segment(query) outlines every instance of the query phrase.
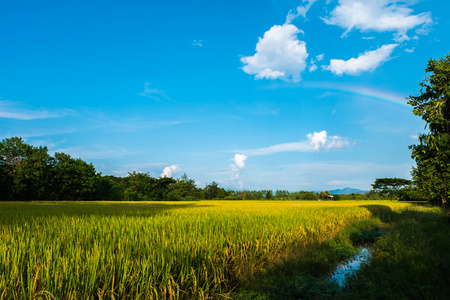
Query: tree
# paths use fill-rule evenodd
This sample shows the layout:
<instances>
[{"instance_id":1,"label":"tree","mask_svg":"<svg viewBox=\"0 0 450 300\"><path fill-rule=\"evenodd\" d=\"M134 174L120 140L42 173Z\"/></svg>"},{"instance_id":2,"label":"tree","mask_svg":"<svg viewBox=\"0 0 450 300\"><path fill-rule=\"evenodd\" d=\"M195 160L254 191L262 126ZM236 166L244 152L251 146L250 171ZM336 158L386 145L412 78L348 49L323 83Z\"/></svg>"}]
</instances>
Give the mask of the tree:
<instances>
[{"instance_id":1,"label":"tree","mask_svg":"<svg viewBox=\"0 0 450 300\"><path fill-rule=\"evenodd\" d=\"M51 157L49 156L47 147L37 147L27 144L19 137L4 139L0 144L1 172L3 184L7 183L10 185L8 191L10 200L33 200L44 199L48 197L50 178L50 172L51 166L50 161Z\"/></svg>"},{"instance_id":2,"label":"tree","mask_svg":"<svg viewBox=\"0 0 450 300\"><path fill-rule=\"evenodd\" d=\"M169 194L169 198L173 200L195 200L199 198L200 196L200 190L196 187L195 182L194 180L189 178L186 174L182 174L184 175L179 179L177 179L175 183L171 185L171 188Z\"/></svg>"},{"instance_id":3,"label":"tree","mask_svg":"<svg viewBox=\"0 0 450 300\"><path fill-rule=\"evenodd\" d=\"M94 166L85 162L79 158L74 160L70 155L63 153L55 153L54 159L52 182L53 198L56 200L88 200L93 199L98 185L100 175L96 173Z\"/></svg>"},{"instance_id":4,"label":"tree","mask_svg":"<svg viewBox=\"0 0 450 300\"><path fill-rule=\"evenodd\" d=\"M147 173L136 172L134 171L128 174L126 178L125 186L126 188L124 192L124 199L128 201L147 200L145 201L151 200L155 200L156 195L154 195L154 191L157 179L156 179Z\"/></svg>"},{"instance_id":5,"label":"tree","mask_svg":"<svg viewBox=\"0 0 450 300\"><path fill-rule=\"evenodd\" d=\"M218 193L219 188L217 183L213 181L212 183L205 186L204 191L204 197L205 199L210 200L216 198Z\"/></svg>"},{"instance_id":6,"label":"tree","mask_svg":"<svg viewBox=\"0 0 450 300\"><path fill-rule=\"evenodd\" d=\"M410 180L399 178L394 178L377 178L372 186L375 191L382 194L387 194L389 195L391 200L393 200L393 196L398 195L398 192L400 188L410 185L412 183Z\"/></svg>"},{"instance_id":7,"label":"tree","mask_svg":"<svg viewBox=\"0 0 450 300\"><path fill-rule=\"evenodd\" d=\"M437 60L430 59L425 72L431 74L420 83L421 91L419 96L409 96L408 104L413 105L413 113L422 118L425 122L425 130L428 126L428 132L419 135L419 144L408 147L412 150L412 157L416 162L416 166L412 171L413 178L417 186L432 197L438 196L441 200L442 207L447 207L448 203L450 187L450 54Z\"/></svg>"}]
</instances>

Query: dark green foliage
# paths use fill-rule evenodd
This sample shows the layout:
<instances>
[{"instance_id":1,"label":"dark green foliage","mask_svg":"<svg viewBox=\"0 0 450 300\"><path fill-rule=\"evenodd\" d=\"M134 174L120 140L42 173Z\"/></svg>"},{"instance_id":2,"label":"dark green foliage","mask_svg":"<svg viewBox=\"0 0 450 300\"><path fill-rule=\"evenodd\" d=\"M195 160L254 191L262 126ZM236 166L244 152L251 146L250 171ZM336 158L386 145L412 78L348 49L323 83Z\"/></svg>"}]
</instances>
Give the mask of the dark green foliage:
<instances>
[{"instance_id":1,"label":"dark green foliage","mask_svg":"<svg viewBox=\"0 0 450 300\"><path fill-rule=\"evenodd\" d=\"M99 186L99 177L97 174L93 165L87 163L80 159L75 159L64 153L56 153L53 159L52 176L52 189L53 194L50 199L77 200L92 200L96 190Z\"/></svg>"},{"instance_id":2,"label":"dark green foliage","mask_svg":"<svg viewBox=\"0 0 450 300\"><path fill-rule=\"evenodd\" d=\"M377 178L374 183L373 185L372 183L373 190L381 194L381 195L385 194L389 195L390 199L392 200L394 196L396 196L400 193L398 193L401 188L409 185L412 183L410 180L399 178L394 178Z\"/></svg>"},{"instance_id":3,"label":"dark green foliage","mask_svg":"<svg viewBox=\"0 0 450 300\"><path fill-rule=\"evenodd\" d=\"M217 183L213 181L211 184L205 185L207 186L203 189L204 199L212 200L213 199L223 199L229 195L229 191L228 193L224 188L219 187Z\"/></svg>"},{"instance_id":4,"label":"dark green foliage","mask_svg":"<svg viewBox=\"0 0 450 300\"><path fill-rule=\"evenodd\" d=\"M371 230L359 230L352 233L351 236L352 243L355 245L370 245L376 242L385 232L379 228L375 228Z\"/></svg>"},{"instance_id":5,"label":"dark green foliage","mask_svg":"<svg viewBox=\"0 0 450 300\"><path fill-rule=\"evenodd\" d=\"M43 200L47 199L52 200L88 200L93 199L98 183L99 174L97 174L92 164L88 164L80 159L73 159L69 155L62 153L56 153L54 157L49 156L47 147L36 147L25 143L21 138L14 137L9 139L4 139L0 144L0 186L2 190L1 196L2 200L18 201Z\"/></svg>"},{"instance_id":6,"label":"dark green foliage","mask_svg":"<svg viewBox=\"0 0 450 300\"><path fill-rule=\"evenodd\" d=\"M413 108L413 113L423 119L426 123L425 127L429 129L428 133L419 135L419 144L410 146L412 153L412 157L416 162L416 166L412 172L414 180L419 189L427 193L433 197L438 196L441 200L441 204L446 208L450 194L450 98L450 54L437 60L430 59L425 72L431 74L424 81L420 83L421 91L420 96L409 96L409 103Z\"/></svg>"},{"instance_id":7,"label":"dark green foliage","mask_svg":"<svg viewBox=\"0 0 450 300\"><path fill-rule=\"evenodd\" d=\"M6 200L25 200L44 199L48 197L49 186L50 182L51 158L48 154L48 147L35 147L27 144L20 138L14 137L9 139L4 139L0 144L0 153L2 169L2 176L1 183L5 189L2 197Z\"/></svg>"},{"instance_id":8,"label":"dark green foliage","mask_svg":"<svg viewBox=\"0 0 450 300\"><path fill-rule=\"evenodd\" d=\"M181 178L176 180L170 187L170 190L168 194L168 200L181 200L188 201L197 200L201 198L201 189L197 188L194 180L189 178L185 173Z\"/></svg>"},{"instance_id":9,"label":"dark green foliage","mask_svg":"<svg viewBox=\"0 0 450 300\"><path fill-rule=\"evenodd\" d=\"M444 215L438 210L432 211L428 208L417 208L413 210L406 210L400 213L392 212L385 215L386 220L395 220L389 232L375 242L372 261L355 276L350 278L346 293L346 299L447 299L450 294L450 254L448 250L450 246L450 225Z\"/></svg>"}]
</instances>

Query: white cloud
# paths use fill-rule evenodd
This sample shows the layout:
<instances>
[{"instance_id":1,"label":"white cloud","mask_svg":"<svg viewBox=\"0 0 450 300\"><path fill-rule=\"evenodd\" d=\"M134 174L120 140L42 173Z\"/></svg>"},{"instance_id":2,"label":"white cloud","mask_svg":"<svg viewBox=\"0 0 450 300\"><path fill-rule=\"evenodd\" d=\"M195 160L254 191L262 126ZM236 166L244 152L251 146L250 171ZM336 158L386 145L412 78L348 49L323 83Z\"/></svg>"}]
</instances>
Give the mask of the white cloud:
<instances>
[{"instance_id":1,"label":"white cloud","mask_svg":"<svg viewBox=\"0 0 450 300\"><path fill-rule=\"evenodd\" d=\"M202 40L194 40L192 43L193 46L196 46L203 47L203 43Z\"/></svg>"},{"instance_id":2,"label":"white cloud","mask_svg":"<svg viewBox=\"0 0 450 300\"><path fill-rule=\"evenodd\" d=\"M163 171L160 176L161 178L164 177L173 177L173 175L181 170L181 168L177 165L171 165L166 167L165 167Z\"/></svg>"},{"instance_id":3,"label":"white cloud","mask_svg":"<svg viewBox=\"0 0 450 300\"><path fill-rule=\"evenodd\" d=\"M234 165L238 168L241 169L245 167L245 162L247 158L247 156L243 154L235 154L235 156L232 160L234 161Z\"/></svg>"},{"instance_id":4,"label":"white cloud","mask_svg":"<svg viewBox=\"0 0 450 300\"><path fill-rule=\"evenodd\" d=\"M296 142L280 144L275 145L264 148L252 149L244 151L241 151L246 153L249 155L270 155L275 153L284 152L312 152L313 150L311 146L307 141L304 141L300 142Z\"/></svg>"},{"instance_id":5,"label":"white cloud","mask_svg":"<svg viewBox=\"0 0 450 300\"><path fill-rule=\"evenodd\" d=\"M294 13L291 9L289 12L286 18L286 22L287 24L291 23L294 19L300 16L301 16L304 18L306 18L306 14L314 2L318 0L303 0L303 2L309 2L304 6L299 6L297 7L295 12Z\"/></svg>"},{"instance_id":6,"label":"white cloud","mask_svg":"<svg viewBox=\"0 0 450 300\"><path fill-rule=\"evenodd\" d=\"M327 132L324 130L320 132L309 133L307 136L308 140L301 141L274 145L264 148L253 149L242 151L248 155L269 155L282 152L318 152L323 151L338 150L349 146L347 139L339 136L328 136Z\"/></svg>"},{"instance_id":7,"label":"white cloud","mask_svg":"<svg viewBox=\"0 0 450 300\"><path fill-rule=\"evenodd\" d=\"M32 110L21 108L21 103L5 100L0 100L0 118L4 118L20 120L29 120L42 119L57 118L72 114L75 112L67 109L63 110Z\"/></svg>"},{"instance_id":8,"label":"white cloud","mask_svg":"<svg viewBox=\"0 0 450 300\"><path fill-rule=\"evenodd\" d=\"M235 179L239 179L241 173L243 168L245 168L245 163L247 158L249 158L246 155L242 154L235 154L234 158L232 158L232 161L234 161L234 163L230 165L232 172L232 178Z\"/></svg>"},{"instance_id":9,"label":"white cloud","mask_svg":"<svg viewBox=\"0 0 450 300\"><path fill-rule=\"evenodd\" d=\"M309 71L311 72L315 72L313 71L317 70L318 67L315 65L311 65L313 66L310 66Z\"/></svg>"},{"instance_id":10,"label":"white cloud","mask_svg":"<svg viewBox=\"0 0 450 300\"><path fill-rule=\"evenodd\" d=\"M336 150L350 146L346 139L339 136L328 136L327 131L323 130L324 131L311 133L307 135L310 144L315 152L327 150Z\"/></svg>"},{"instance_id":11,"label":"white cloud","mask_svg":"<svg viewBox=\"0 0 450 300\"><path fill-rule=\"evenodd\" d=\"M297 39L297 34L301 32L297 27L291 24L285 24L283 25L275 25L264 34L263 38L260 38L256 46L256 53L252 56L241 57L241 61L244 65L242 69L247 74L255 75L255 79L278 79L298 81L301 79L300 73L306 68L306 60L308 56L305 42Z\"/></svg>"},{"instance_id":12,"label":"white cloud","mask_svg":"<svg viewBox=\"0 0 450 300\"><path fill-rule=\"evenodd\" d=\"M413 53L415 49L415 47L410 48L412 49L405 49L405 52L409 53Z\"/></svg>"},{"instance_id":13,"label":"white cloud","mask_svg":"<svg viewBox=\"0 0 450 300\"><path fill-rule=\"evenodd\" d=\"M327 132L324 130L320 132L309 133L307 136L310 142L310 144L313 148L315 152L319 151L320 149L324 147L327 141Z\"/></svg>"},{"instance_id":14,"label":"white cloud","mask_svg":"<svg viewBox=\"0 0 450 300\"><path fill-rule=\"evenodd\" d=\"M174 101L169 97L167 96L165 91L158 89L152 88L150 87L151 83L147 82L144 87L144 91L140 93L137 94L141 96L142 96L159 101L165 100Z\"/></svg>"},{"instance_id":15,"label":"white cloud","mask_svg":"<svg viewBox=\"0 0 450 300\"><path fill-rule=\"evenodd\" d=\"M346 61L338 59L330 59L330 65L326 66L322 66L324 70L329 70L333 73L337 75L347 74L352 75L357 75L364 71L372 71L378 67L379 65L388 60L391 54L398 44L388 44L384 45L377 49L372 51L367 51L357 57L359 58L352 58Z\"/></svg>"},{"instance_id":16,"label":"white cloud","mask_svg":"<svg viewBox=\"0 0 450 300\"><path fill-rule=\"evenodd\" d=\"M335 25L345 29L344 37L353 29L358 29L362 31L366 31L387 32L385 31L395 32L394 37L399 42L410 39L405 33L412 29L422 25L424 29L416 31L418 33L426 33L427 28L433 23L430 12L413 15L413 10L406 6L413 4L414 1L406 0L339 0L339 5L335 7L328 18L322 18L326 24Z\"/></svg>"},{"instance_id":17,"label":"white cloud","mask_svg":"<svg viewBox=\"0 0 450 300\"><path fill-rule=\"evenodd\" d=\"M325 54L321 54L316 56L317 61L322 61L324 57Z\"/></svg>"}]
</instances>

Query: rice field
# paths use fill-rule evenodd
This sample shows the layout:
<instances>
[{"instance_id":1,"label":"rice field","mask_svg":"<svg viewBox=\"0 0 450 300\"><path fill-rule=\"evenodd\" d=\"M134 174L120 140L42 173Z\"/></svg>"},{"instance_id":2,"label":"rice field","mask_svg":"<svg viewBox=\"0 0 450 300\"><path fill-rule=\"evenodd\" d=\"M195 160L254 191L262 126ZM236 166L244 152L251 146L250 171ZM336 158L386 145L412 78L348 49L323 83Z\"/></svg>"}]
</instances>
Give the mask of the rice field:
<instances>
[{"instance_id":1,"label":"rice field","mask_svg":"<svg viewBox=\"0 0 450 300\"><path fill-rule=\"evenodd\" d=\"M279 262L293 253L299 253L309 245L330 239L353 223L373 218L370 206L376 207L381 205L394 210L408 207L408 203L385 201L339 201L333 202L301 201L202 201L196 202L11 202L0 203L0 299L186 299L227 298L234 287Z\"/></svg>"}]
</instances>

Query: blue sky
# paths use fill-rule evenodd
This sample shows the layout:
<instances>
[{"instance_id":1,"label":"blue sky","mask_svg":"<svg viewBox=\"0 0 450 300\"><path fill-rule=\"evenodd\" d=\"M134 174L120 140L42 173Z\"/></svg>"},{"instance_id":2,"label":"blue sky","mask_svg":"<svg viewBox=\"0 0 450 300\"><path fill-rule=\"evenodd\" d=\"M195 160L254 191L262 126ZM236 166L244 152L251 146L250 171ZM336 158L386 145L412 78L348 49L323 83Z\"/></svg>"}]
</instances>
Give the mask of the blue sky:
<instances>
[{"instance_id":1,"label":"blue sky","mask_svg":"<svg viewBox=\"0 0 450 300\"><path fill-rule=\"evenodd\" d=\"M29 144L49 146L50 153L63 152L92 163L104 175L124 176L131 171L149 172L153 176L181 176L184 172L201 186L215 181L225 188L242 189L331 190L348 186L368 190L376 177L409 177L413 163L407 146L416 142L418 133L423 132L424 124L406 104L405 96L418 95L428 59L442 57L450 52L450 2L439 0L362 0L198 1L17 1L2 2L0 13L0 138L23 137Z\"/></svg>"}]
</instances>

